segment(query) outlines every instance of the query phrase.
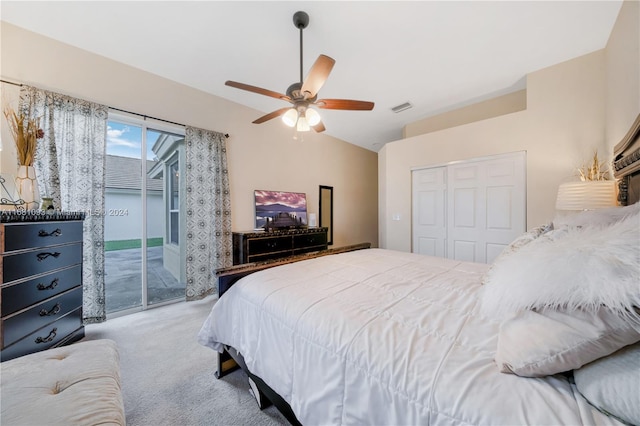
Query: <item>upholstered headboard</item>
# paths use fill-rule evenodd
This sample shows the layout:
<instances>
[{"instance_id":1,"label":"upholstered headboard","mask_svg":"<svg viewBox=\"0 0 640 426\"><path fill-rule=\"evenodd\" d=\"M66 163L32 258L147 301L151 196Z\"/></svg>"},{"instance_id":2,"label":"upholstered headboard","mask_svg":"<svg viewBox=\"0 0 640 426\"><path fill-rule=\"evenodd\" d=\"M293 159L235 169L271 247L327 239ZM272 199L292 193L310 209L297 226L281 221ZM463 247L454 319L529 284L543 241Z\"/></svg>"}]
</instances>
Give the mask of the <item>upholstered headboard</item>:
<instances>
[{"instance_id":1,"label":"upholstered headboard","mask_svg":"<svg viewBox=\"0 0 640 426\"><path fill-rule=\"evenodd\" d=\"M614 176L619 182L619 190L618 199L621 205L628 205L636 203L640 200L640 113L630 129L620 143L617 144L614 149Z\"/></svg>"}]
</instances>

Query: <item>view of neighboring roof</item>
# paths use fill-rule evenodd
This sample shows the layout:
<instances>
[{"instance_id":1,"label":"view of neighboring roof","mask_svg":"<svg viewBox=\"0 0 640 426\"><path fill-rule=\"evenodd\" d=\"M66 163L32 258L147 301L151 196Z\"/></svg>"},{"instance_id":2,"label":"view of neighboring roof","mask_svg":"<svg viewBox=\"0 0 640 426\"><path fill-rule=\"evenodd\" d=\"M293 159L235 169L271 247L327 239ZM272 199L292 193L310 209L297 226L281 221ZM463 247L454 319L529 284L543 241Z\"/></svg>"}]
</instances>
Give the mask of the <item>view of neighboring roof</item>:
<instances>
[{"instance_id":1,"label":"view of neighboring roof","mask_svg":"<svg viewBox=\"0 0 640 426\"><path fill-rule=\"evenodd\" d=\"M105 188L110 189L120 189L141 190L141 160L134 158L110 155L106 155L105 183ZM156 191L163 191L163 178L153 179L147 178L147 190ZM146 171L150 170L159 162L146 160Z\"/></svg>"}]
</instances>

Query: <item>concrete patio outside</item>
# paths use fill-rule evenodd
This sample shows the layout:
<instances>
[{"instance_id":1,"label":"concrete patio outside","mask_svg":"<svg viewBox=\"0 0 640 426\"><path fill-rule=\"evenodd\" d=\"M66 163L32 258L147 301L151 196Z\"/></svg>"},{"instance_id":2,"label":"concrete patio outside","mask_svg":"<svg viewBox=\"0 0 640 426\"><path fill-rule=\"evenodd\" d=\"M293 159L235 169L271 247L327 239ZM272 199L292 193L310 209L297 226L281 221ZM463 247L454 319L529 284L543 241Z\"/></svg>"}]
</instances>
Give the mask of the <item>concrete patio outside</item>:
<instances>
[{"instance_id":1,"label":"concrete patio outside","mask_svg":"<svg viewBox=\"0 0 640 426\"><path fill-rule=\"evenodd\" d=\"M133 249L117 250L105 252L105 285L107 314L135 307L141 306L142 302L141 277L142 263L142 248ZM147 251L147 272L148 304L152 304L185 297L185 284L179 282L163 267L162 252L162 247L149 247Z\"/></svg>"}]
</instances>

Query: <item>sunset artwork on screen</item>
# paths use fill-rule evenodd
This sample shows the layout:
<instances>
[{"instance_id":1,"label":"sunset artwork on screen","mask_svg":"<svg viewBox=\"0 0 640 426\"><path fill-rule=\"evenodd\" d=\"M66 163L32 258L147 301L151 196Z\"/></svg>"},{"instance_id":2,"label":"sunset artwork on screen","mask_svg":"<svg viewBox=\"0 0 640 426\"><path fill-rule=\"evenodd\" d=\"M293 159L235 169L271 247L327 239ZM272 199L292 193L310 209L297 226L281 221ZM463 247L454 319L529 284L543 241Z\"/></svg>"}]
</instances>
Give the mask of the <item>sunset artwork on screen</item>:
<instances>
[{"instance_id":1,"label":"sunset artwork on screen","mask_svg":"<svg viewBox=\"0 0 640 426\"><path fill-rule=\"evenodd\" d=\"M255 190L255 198L256 228L272 228L279 229L307 227L307 217L306 194L302 193L274 191Z\"/></svg>"}]
</instances>

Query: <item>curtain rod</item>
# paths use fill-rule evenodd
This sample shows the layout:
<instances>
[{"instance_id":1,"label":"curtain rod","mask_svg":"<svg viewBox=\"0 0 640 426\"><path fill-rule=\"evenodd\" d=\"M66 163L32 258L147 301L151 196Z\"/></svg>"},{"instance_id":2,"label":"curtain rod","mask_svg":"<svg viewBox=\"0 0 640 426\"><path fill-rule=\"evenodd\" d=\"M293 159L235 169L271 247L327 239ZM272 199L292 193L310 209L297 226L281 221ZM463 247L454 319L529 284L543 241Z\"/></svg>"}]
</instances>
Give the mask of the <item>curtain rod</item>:
<instances>
[{"instance_id":1,"label":"curtain rod","mask_svg":"<svg viewBox=\"0 0 640 426\"><path fill-rule=\"evenodd\" d=\"M17 83L5 80L4 79L0 79L0 83L1 82L13 85L22 87L23 85L24 84L18 83Z\"/></svg>"},{"instance_id":2,"label":"curtain rod","mask_svg":"<svg viewBox=\"0 0 640 426\"><path fill-rule=\"evenodd\" d=\"M163 122L175 125L186 127L184 124L175 122L154 117L138 113L117 108L114 107L106 106L110 109L117 111L135 115L143 117L145 119L149 118L154 120ZM25 85L21 83L12 82L2 79L0 79L0 82L22 87ZM225 138L229 138L229 133L224 133Z\"/></svg>"},{"instance_id":3,"label":"curtain rod","mask_svg":"<svg viewBox=\"0 0 640 426\"><path fill-rule=\"evenodd\" d=\"M170 124L186 127L186 125L184 124L171 121L154 117L138 113L125 110L113 107L109 107L110 109L121 112L135 115L143 117L145 119L149 118L158 121L164 122ZM225 138L229 138L229 134L226 133L224 134Z\"/></svg>"}]
</instances>

